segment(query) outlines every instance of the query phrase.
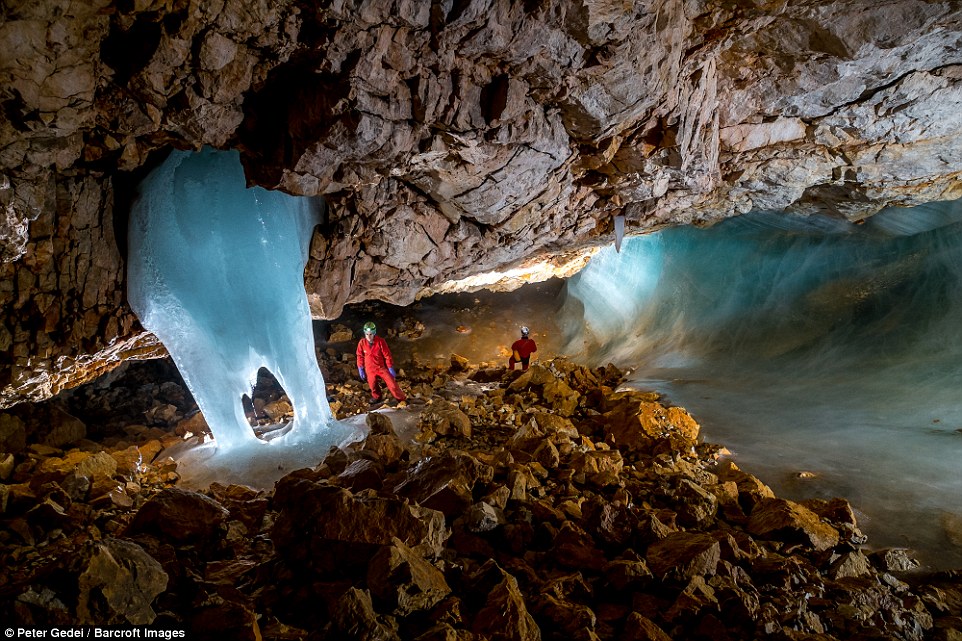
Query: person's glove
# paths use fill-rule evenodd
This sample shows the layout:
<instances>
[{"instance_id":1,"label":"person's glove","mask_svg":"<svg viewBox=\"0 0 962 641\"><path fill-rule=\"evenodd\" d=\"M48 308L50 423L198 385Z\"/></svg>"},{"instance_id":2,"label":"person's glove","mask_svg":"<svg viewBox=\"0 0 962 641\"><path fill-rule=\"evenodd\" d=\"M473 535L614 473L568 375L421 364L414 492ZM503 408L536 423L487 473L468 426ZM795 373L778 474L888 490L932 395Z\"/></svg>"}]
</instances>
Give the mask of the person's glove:
<instances>
[{"instance_id":1,"label":"person's glove","mask_svg":"<svg viewBox=\"0 0 962 641\"><path fill-rule=\"evenodd\" d=\"M393 379L397 377L396 373L393 367L389 367L388 370Z\"/></svg>"},{"instance_id":2,"label":"person's glove","mask_svg":"<svg viewBox=\"0 0 962 641\"><path fill-rule=\"evenodd\" d=\"M366 375L365 368L363 367L359 367L358 370L360 379L363 381L366 381Z\"/></svg>"}]
</instances>

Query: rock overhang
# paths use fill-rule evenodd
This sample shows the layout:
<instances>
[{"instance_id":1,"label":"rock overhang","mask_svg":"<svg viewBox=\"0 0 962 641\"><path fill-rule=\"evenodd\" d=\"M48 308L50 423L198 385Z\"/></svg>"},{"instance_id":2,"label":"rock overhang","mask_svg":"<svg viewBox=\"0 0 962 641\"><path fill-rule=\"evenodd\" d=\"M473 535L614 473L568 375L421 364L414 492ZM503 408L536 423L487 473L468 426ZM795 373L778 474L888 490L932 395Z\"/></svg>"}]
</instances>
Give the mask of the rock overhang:
<instances>
[{"instance_id":1,"label":"rock overhang","mask_svg":"<svg viewBox=\"0 0 962 641\"><path fill-rule=\"evenodd\" d=\"M952 3L898 2L885 5L782 2L737 8L668 0L615 7L596 2L332 3L224 1L213 5L128 6L73 2L64 11L44 2L10 11L0 29L5 106L0 121L3 222L0 351L4 351L2 404L44 397L90 377L121 358L154 352L125 302L124 258L113 230L119 172L138 170L166 148L239 148L250 182L300 195L322 195L330 205L326 222L316 231L305 279L315 316L332 318L348 303L373 298L405 304L432 293L474 287L510 287L548 274L571 273L595 247L612 242L613 216L624 215L630 235L667 225L707 224L754 209L821 211L858 220L890 205L961 197L962 103L962 12Z\"/></svg>"}]
</instances>

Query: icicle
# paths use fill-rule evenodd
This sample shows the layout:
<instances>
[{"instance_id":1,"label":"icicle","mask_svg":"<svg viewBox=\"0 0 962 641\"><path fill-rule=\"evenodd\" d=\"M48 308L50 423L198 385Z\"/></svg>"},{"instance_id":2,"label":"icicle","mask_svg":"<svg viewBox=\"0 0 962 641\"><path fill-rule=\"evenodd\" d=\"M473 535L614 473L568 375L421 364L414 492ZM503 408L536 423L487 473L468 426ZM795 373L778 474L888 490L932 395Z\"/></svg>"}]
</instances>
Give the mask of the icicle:
<instances>
[{"instance_id":1,"label":"icicle","mask_svg":"<svg viewBox=\"0 0 962 641\"><path fill-rule=\"evenodd\" d=\"M621 245L624 236L625 224L625 219L624 215L618 215L614 217L615 245L616 252L620 252Z\"/></svg>"}]
</instances>

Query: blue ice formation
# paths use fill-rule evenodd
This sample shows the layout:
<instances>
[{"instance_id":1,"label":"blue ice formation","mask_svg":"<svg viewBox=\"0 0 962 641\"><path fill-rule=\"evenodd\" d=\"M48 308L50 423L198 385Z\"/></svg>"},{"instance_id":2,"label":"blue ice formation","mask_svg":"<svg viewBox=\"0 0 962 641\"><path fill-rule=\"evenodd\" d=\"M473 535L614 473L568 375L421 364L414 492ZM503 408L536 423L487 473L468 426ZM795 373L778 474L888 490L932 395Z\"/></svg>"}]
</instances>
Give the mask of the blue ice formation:
<instances>
[{"instance_id":1,"label":"blue ice formation","mask_svg":"<svg viewBox=\"0 0 962 641\"><path fill-rule=\"evenodd\" d=\"M196 153L175 151L142 182L140 194L131 211L129 237L128 298L144 327L154 333L167 348L210 427L218 449L259 442L245 416L241 396L250 394L260 367L270 370L286 391L296 413L289 437L310 435L324 430L333 422L324 382L315 357L312 322L303 279L313 227L320 222L322 201L247 186L238 153L206 150Z\"/></svg>"},{"instance_id":2,"label":"blue ice formation","mask_svg":"<svg viewBox=\"0 0 962 641\"><path fill-rule=\"evenodd\" d=\"M730 219L707 229L677 228L626 239L619 253L606 247L567 286L567 300L559 316L567 328L570 352L600 364L610 361L632 370L633 386L660 391L698 417L707 439L725 444L780 494L792 498L845 496L869 518L859 520L874 545L910 545L930 564L953 568L962 562L962 550L947 545L940 523L942 513L958 513L961 493L962 427L962 200L884 211L858 224L832 218L763 211ZM817 472L817 480L802 488L788 480L801 469Z\"/></svg>"},{"instance_id":3,"label":"blue ice formation","mask_svg":"<svg viewBox=\"0 0 962 641\"><path fill-rule=\"evenodd\" d=\"M962 354L962 201L931 204L907 210L889 209L859 224L833 218L768 212L740 216L707 229L679 228L628 239L619 253L605 248L567 286L573 339L587 342L596 359L657 361L660 365L731 360L820 371L856 365L890 366L897 358L900 369L909 361L928 367L934 359L945 359L948 346Z\"/></svg>"}]
</instances>

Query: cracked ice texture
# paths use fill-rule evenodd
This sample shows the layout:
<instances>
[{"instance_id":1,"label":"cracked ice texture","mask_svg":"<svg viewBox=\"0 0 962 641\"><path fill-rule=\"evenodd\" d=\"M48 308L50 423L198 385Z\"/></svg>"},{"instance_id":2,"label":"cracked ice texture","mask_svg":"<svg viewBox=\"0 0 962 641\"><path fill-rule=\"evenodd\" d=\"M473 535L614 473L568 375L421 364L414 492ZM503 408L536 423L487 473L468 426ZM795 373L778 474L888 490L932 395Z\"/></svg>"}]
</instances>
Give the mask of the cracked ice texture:
<instances>
[{"instance_id":1,"label":"cracked ice texture","mask_svg":"<svg viewBox=\"0 0 962 641\"><path fill-rule=\"evenodd\" d=\"M164 343L208 422L219 449L257 441L243 411L241 396L250 392L260 366L269 369L285 389L296 411L291 435L321 432L333 421L323 379L314 354L313 329L303 278L313 228L320 220L320 201L297 197L256 187L248 190L238 153L207 150L196 153L176 151L142 183L140 195L130 214L129 302L143 324Z\"/></svg>"}]
</instances>

